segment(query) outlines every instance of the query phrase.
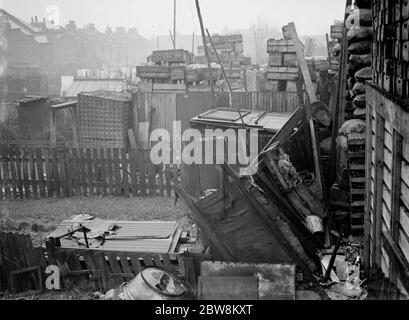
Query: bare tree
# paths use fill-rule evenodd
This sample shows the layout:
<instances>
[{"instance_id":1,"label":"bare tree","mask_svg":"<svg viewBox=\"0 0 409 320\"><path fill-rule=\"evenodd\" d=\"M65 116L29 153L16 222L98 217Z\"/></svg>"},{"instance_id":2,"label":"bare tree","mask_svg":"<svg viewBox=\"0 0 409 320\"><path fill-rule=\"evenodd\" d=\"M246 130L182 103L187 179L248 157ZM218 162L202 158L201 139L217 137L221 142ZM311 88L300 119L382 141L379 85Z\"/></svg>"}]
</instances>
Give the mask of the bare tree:
<instances>
[{"instance_id":1,"label":"bare tree","mask_svg":"<svg viewBox=\"0 0 409 320\"><path fill-rule=\"evenodd\" d=\"M256 64L263 64L268 61L267 48L267 40L271 38L282 38L282 34L279 28L273 25L268 19L269 18L259 16L256 21L251 23L250 32L253 36L253 42L252 40L253 46L252 55L255 60Z\"/></svg>"}]
</instances>

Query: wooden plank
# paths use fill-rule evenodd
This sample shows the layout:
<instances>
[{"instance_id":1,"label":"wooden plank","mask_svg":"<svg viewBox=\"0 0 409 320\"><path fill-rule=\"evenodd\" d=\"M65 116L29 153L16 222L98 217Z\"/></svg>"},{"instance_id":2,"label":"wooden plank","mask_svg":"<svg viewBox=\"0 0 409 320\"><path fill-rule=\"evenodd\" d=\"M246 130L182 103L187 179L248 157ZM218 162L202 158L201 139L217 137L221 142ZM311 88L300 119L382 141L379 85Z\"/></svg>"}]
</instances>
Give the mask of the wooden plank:
<instances>
[{"instance_id":1,"label":"wooden plank","mask_svg":"<svg viewBox=\"0 0 409 320\"><path fill-rule=\"evenodd\" d=\"M136 275L143 271L143 269L140 262L139 257L140 256L136 253L134 253L130 252L132 253L127 253L127 256L130 257L132 268L135 275Z\"/></svg>"},{"instance_id":2,"label":"wooden plank","mask_svg":"<svg viewBox=\"0 0 409 320\"><path fill-rule=\"evenodd\" d=\"M4 192L4 198L9 199L11 194L10 193L10 188L11 184L10 181L9 162L10 164L9 157L9 149L5 147L0 149L2 159L1 163L3 175L4 187L5 191Z\"/></svg>"},{"instance_id":3,"label":"wooden plank","mask_svg":"<svg viewBox=\"0 0 409 320\"><path fill-rule=\"evenodd\" d=\"M36 148L35 151L35 164L38 177L39 192L39 196L41 197L45 197L46 196L45 183L44 179L43 162L43 156L41 150L42 149Z\"/></svg>"},{"instance_id":4,"label":"wooden plank","mask_svg":"<svg viewBox=\"0 0 409 320\"><path fill-rule=\"evenodd\" d=\"M96 196L100 196L101 195L100 184L100 163L99 159L98 150L95 148L93 148L92 151L92 161L93 175L93 179L95 187L95 194Z\"/></svg>"},{"instance_id":5,"label":"wooden plank","mask_svg":"<svg viewBox=\"0 0 409 320\"><path fill-rule=\"evenodd\" d=\"M231 277L207 277L199 276L198 281L198 299L201 300L249 300L258 300L258 288L259 282L257 277Z\"/></svg>"},{"instance_id":6,"label":"wooden plank","mask_svg":"<svg viewBox=\"0 0 409 320\"><path fill-rule=\"evenodd\" d=\"M23 199L24 197L23 187L22 168L21 154L21 150L20 150L16 148L14 149L15 161L15 165L16 179L17 183L16 183L18 191L18 195L20 199Z\"/></svg>"},{"instance_id":7,"label":"wooden plank","mask_svg":"<svg viewBox=\"0 0 409 320\"><path fill-rule=\"evenodd\" d=\"M157 188L156 184L155 167L150 160L149 154L147 152L145 156L147 160L147 162L146 160L148 171L149 190L149 196L152 197L156 195Z\"/></svg>"},{"instance_id":8,"label":"wooden plank","mask_svg":"<svg viewBox=\"0 0 409 320\"><path fill-rule=\"evenodd\" d=\"M146 162L144 158L144 150L140 149L139 148L137 157L138 157L139 178L141 193L142 196L146 196L147 192L146 187Z\"/></svg>"},{"instance_id":9,"label":"wooden plank","mask_svg":"<svg viewBox=\"0 0 409 320\"><path fill-rule=\"evenodd\" d=\"M127 153L125 149L121 149L121 160L122 174L122 178L123 182L122 183L122 187L125 197L129 197L130 192L129 189L130 184L129 181L129 160L127 156Z\"/></svg>"},{"instance_id":10,"label":"wooden plank","mask_svg":"<svg viewBox=\"0 0 409 320\"><path fill-rule=\"evenodd\" d=\"M130 160L129 158L129 162L130 166L131 188L131 192L134 197L138 197L138 177L137 173L138 169L137 162L137 149L133 149L129 151Z\"/></svg>"},{"instance_id":11,"label":"wooden plank","mask_svg":"<svg viewBox=\"0 0 409 320\"><path fill-rule=\"evenodd\" d=\"M202 261L200 267L200 275L203 276L256 276L262 273L262 277L259 278L259 300L294 300L296 293L296 266L292 264L259 264L237 263L231 263L207 261Z\"/></svg>"},{"instance_id":12,"label":"wooden plank","mask_svg":"<svg viewBox=\"0 0 409 320\"><path fill-rule=\"evenodd\" d=\"M99 175L100 185L100 192L102 196L106 196L108 194L107 191L107 172L106 149L99 149L99 160L100 172L99 170L100 176Z\"/></svg>"},{"instance_id":13,"label":"wooden plank","mask_svg":"<svg viewBox=\"0 0 409 320\"><path fill-rule=\"evenodd\" d=\"M93 161L92 157L91 150L90 148L86 148L85 154L86 154L87 174L87 181L89 196L93 196L95 195L94 184L93 165Z\"/></svg>"},{"instance_id":14,"label":"wooden plank","mask_svg":"<svg viewBox=\"0 0 409 320\"><path fill-rule=\"evenodd\" d=\"M29 162L29 155L26 149L22 149L21 154L21 155L22 177L24 182L24 194L25 198L30 198L32 195L29 178L29 170L28 166Z\"/></svg>"},{"instance_id":15,"label":"wooden plank","mask_svg":"<svg viewBox=\"0 0 409 320\"><path fill-rule=\"evenodd\" d=\"M401 183L401 199L404 205L409 209L409 188L405 183Z\"/></svg>"},{"instance_id":16,"label":"wooden plank","mask_svg":"<svg viewBox=\"0 0 409 320\"><path fill-rule=\"evenodd\" d=\"M111 268L112 273L121 274L122 272L118 262L117 255L116 253L107 253L107 255L109 259L109 264ZM119 277L115 277L114 280L115 284L119 286L120 285L127 280L124 278Z\"/></svg>"},{"instance_id":17,"label":"wooden plank","mask_svg":"<svg viewBox=\"0 0 409 320\"><path fill-rule=\"evenodd\" d=\"M131 267L127 258L127 255L123 252L119 252L118 254L123 272L124 273L132 274L134 273ZM133 277L131 278L127 278L127 281L131 280Z\"/></svg>"},{"instance_id":18,"label":"wooden plank","mask_svg":"<svg viewBox=\"0 0 409 320\"><path fill-rule=\"evenodd\" d=\"M163 197L164 195L164 166L165 165L161 164L157 166L158 170L158 176L159 184L158 186L160 195Z\"/></svg>"},{"instance_id":19,"label":"wooden plank","mask_svg":"<svg viewBox=\"0 0 409 320\"><path fill-rule=\"evenodd\" d=\"M52 179L52 169L51 153L51 149L43 149L43 152L45 160L46 181L47 191L47 196L49 197L53 197L54 195Z\"/></svg>"},{"instance_id":20,"label":"wooden plank","mask_svg":"<svg viewBox=\"0 0 409 320\"><path fill-rule=\"evenodd\" d=\"M108 184L107 193L111 195L114 195L114 182L115 182L113 170L113 151L112 149L108 149L106 150L107 162L107 176Z\"/></svg>"},{"instance_id":21,"label":"wooden plank","mask_svg":"<svg viewBox=\"0 0 409 320\"><path fill-rule=\"evenodd\" d=\"M392 152L390 151L386 148L384 150L384 162L388 169L391 170L392 170Z\"/></svg>"},{"instance_id":22,"label":"wooden plank","mask_svg":"<svg viewBox=\"0 0 409 320\"><path fill-rule=\"evenodd\" d=\"M57 149L51 149L51 163L52 177L52 181L54 194L57 198L61 197L61 185L59 171L59 167Z\"/></svg>"},{"instance_id":23,"label":"wooden plank","mask_svg":"<svg viewBox=\"0 0 409 320\"><path fill-rule=\"evenodd\" d=\"M83 196L87 196L88 195L87 186L87 180L86 163L87 161L86 154L83 148L80 148L79 150L80 162L80 174L81 178L82 194Z\"/></svg>"},{"instance_id":24,"label":"wooden plank","mask_svg":"<svg viewBox=\"0 0 409 320\"><path fill-rule=\"evenodd\" d=\"M120 167L119 153L119 149L113 149L113 170L115 181L115 190L114 194L117 195L122 195L122 183Z\"/></svg>"},{"instance_id":25,"label":"wooden plank","mask_svg":"<svg viewBox=\"0 0 409 320\"><path fill-rule=\"evenodd\" d=\"M401 178L406 185L409 186L409 163L403 160L402 159L401 168Z\"/></svg>"},{"instance_id":26,"label":"wooden plank","mask_svg":"<svg viewBox=\"0 0 409 320\"><path fill-rule=\"evenodd\" d=\"M143 257L143 261L146 269L146 267L153 267L154 265L153 261L152 260L152 256L149 254L145 254Z\"/></svg>"},{"instance_id":27,"label":"wooden plank","mask_svg":"<svg viewBox=\"0 0 409 320\"><path fill-rule=\"evenodd\" d=\"M171 197L171 168L169 164L166 164L165 169L165 177L166 191L167 197Z\"/></svg>"},{"instance_id":28,"label":"wooden plank","mask_svg":"<svg viewBox=\"0 0 409 320\"><path fill-rule=\"evenodd\" d=\"M202 214L190 197L186 192L181 185L176 185L175 188L176 191L182 198L186 203L195 219L198 223L199 226L202 230L206 236L211 242L225 261L233 261L237 260L233 254L221 238L217 234L216 230L209 225L206 220L202 215Z\"/></svg>"},{"instance_id":29,"label":"wooden plank","mask_svg":"<svg viewBox=\"0 0 409 320\"><path fill-rule=\"evenodd\" d=\"M65 198L69 196L69 184L68 182L69 178L67 174L67 170L69 169L70 161L69 157L66 158L66 150L65 148L62 152L58 152L57 154L58 158L59 176L61 185L61 195L64 199Z\"/></svg>"},{"instance_id":30,"label":"wooden plank","mask_svg":"<svg viewBox=\"0 0 409 320\"><path fill-rule=\"evenodd\" d=\"M394 131L393 134L393 145L392 168L392 181L391 204L391 237L396 244L399 240L400 209L401 182L401 177L402 149L403 139L401 135ZM390 276L393 283L397 283L398 274L398 270L396 267L396 260L392 258L392 263L391 272Z\"/></svg>"},{"instance_id":31,"label":"wooden plank","mask_svg":"<svg viewBox=\"0 0 409 320\"><path fill-rule=\"evenodd\" d=\"M383 200L382 196L383 188L383 169L384 163L383 159L384 153L384 124L385 120L378 114L376 120L376 138L375 161L376 159L375 168L375 192L374 196L375 200L374 217L374 225L372 233L373 245L372 251L374 255L373 260L376 265L380 266L381 262L381 245L382 223L382 204Z\"/></svg>"},{"instance_id":32,"label":"wooden plank","mask_svg":"<svg viewBox=\"0 0 409 320\"><path fill-rule=\"evenodd\" d=\"M80 160L78 156L78 149L75 148L71 150L72 161L73 163L73 174L72 179L74 195L77 197L81 195L81 185L80 166Z\"/></svg>"},{"instance_id":33,"label":"wooden plank","mask_svg":"<svg viewBox=\"0 0 409 320\"><path fill-rule=\"evenodd\" d=\"M405 232L409 237L409 212L406 208L402 207L400 207L399 223L404 233Z\"/></svg>"}]
</instances>

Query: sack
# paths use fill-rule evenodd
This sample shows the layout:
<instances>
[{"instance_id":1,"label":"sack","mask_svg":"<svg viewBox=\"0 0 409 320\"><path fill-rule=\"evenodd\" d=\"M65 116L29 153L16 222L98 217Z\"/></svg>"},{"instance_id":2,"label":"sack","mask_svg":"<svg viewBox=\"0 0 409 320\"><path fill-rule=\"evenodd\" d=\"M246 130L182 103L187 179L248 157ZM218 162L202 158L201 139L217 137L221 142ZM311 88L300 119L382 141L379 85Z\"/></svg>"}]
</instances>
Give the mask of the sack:
<instances>
[{"instance_id":1,"label":"sack","mask_svg":"<svg viewBox=\"0 0 409 320\"><path fill-rule=\"evenodd\" d=\"M358 70L368 66L371 66L371 54L365 54L361 55L355 54L351 54L349 58L349 63L354 69Z\"/></svg>"},{"instance_id":2,"label":"sack","mask_svg":"<svg viewBox=\"0 0 409 320\"><path fill-rule=\"evenodd\" d=\"M348 31L347 35L348 43L351 44L356 42L365 41L372 41L373 39L373 31L372 27L358 27L360 28L353 27Z\"/></svg>"},{"instance_id":3,"label":"sack","mask_svg":"<svg viewBox=\"0 0 409 320\"><path fill-rule=\"evenodd\" d=\"M356 81L364 82L372 79L372 68L370 67L365 67L355 73L355 77Z\"/></svg>"},{"instance_id":4,"label":"sack","mask_svg":"<svg viewBox=\"0 0 409 320\"><path fill-rule=\"evenodd\" d=\"M345 122L342 126L339 131L339 135L342 135L347 136L352 133L365 133L366 127L366 125L364 121L356 119L352 119Z\"/></svg>"},{"instance_id":5,"label":"sack","mask_svg":"<svg viewBox=\"0 0 409 320\"><path fill-rule=\"evenodd\" d=\"M348 48L348 53L351 54L355 54L359 55L366 54L370 54L371 52L372 45L372 41L359 41L361 42L352 43Z\"/></svg>"},{"instance_id":6,"label":"sack","mask_svg":"<svg viewBox=\"0 0 409 320\"><path fill-rule=\"evenodd\" d=\"M359 109L363 109L366 108L366 94L363 94L356 96L353 101L354 105Z\"/></svg>"},{"instance_id":7,"label":"sack","mask_svg":"<svg viewBox=\"0 0 409 320\"><path fill-rule=\"evenodd\" d=\"M352 90L353 95L357 95L364 94L366 91L365 84L362 82L356 82L353 87Z\"/></svg>"},{"instance_id":8,"label":"sack","mask_svg":"<svg viewBox=\"0 0 409 320\"><path fill-rule=\"evenodd\" d=\"M354 9L349 16L346 21L346 25L349 29L354 27L365 26L372 26L372 14L371 9Z\"/></svg>"}]
</instances>

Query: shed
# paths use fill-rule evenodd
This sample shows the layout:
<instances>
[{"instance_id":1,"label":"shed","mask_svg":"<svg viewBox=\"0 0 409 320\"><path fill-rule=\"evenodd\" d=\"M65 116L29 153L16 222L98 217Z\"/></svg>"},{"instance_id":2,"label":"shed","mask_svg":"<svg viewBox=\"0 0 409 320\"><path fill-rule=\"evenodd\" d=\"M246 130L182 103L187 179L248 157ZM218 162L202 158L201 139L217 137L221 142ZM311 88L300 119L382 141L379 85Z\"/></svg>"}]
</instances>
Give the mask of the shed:
<instances>
[{"instance_id":1,"label":"shed","mask_svg":"<svg viewBox=\"0 0 409 320\"><path fill-rule=\"evenodd\" d=\"M18 123L20 134L20 139L27 140L38 140L47 139L48 133L49 123L50 107L48 103L48 98L40 96L28 96L24 98L16 101L18 117Z\"/></svg>"}]
</instances>

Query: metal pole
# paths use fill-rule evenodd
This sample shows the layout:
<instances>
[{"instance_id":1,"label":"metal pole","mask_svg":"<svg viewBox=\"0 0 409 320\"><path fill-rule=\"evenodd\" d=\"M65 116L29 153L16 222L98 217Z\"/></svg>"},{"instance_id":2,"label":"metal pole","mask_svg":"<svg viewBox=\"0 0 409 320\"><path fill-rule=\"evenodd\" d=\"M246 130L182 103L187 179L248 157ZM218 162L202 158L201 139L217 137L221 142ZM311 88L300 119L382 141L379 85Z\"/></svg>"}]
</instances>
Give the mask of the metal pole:
<instances>
[{"instance_id":1,"label":"metal pole","mask_svg":"<svg viewBox=\"0 0 409 320\"><path fill-rule=\"evenodd\" d=\"M199 0L195 0L198 15L201 31L204 49L205 54L207 62L209 73L210 87L211 89L212 101L214 101L214 85L212 80L211 65L207 44L204 27L201 13L200 9Z\"/></svg>"}]
</instances>

